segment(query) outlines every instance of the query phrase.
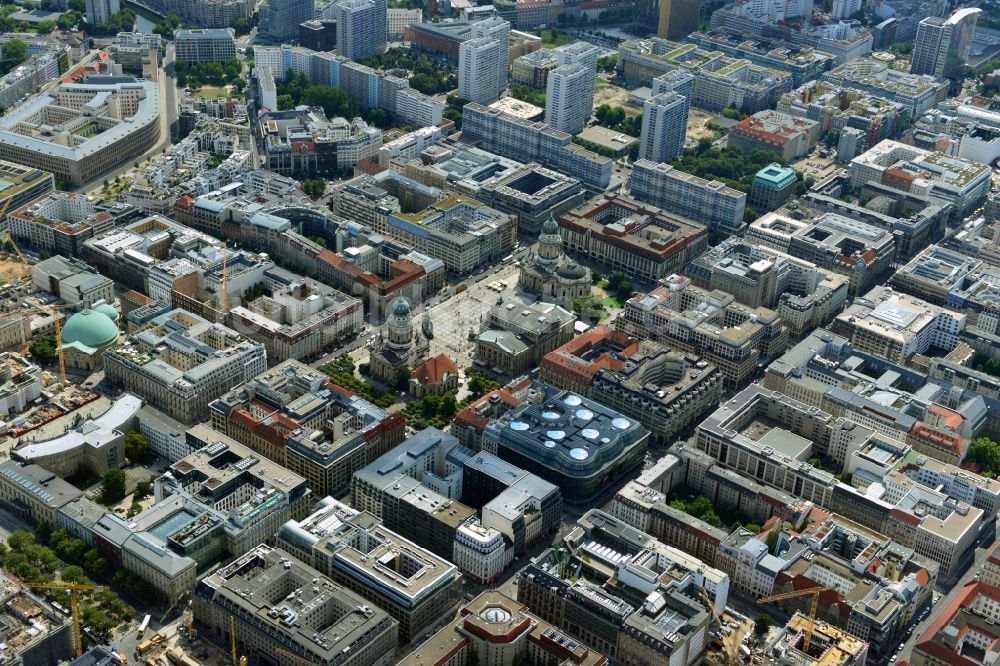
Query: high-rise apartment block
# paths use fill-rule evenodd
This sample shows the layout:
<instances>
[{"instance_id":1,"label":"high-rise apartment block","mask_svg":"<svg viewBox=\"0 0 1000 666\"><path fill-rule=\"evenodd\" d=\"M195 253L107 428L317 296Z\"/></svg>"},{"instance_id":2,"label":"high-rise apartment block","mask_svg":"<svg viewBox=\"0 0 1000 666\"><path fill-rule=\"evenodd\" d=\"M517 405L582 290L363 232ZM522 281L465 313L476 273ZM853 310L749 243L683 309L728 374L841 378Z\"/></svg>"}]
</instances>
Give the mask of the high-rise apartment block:
<instances>
[{"instance_id":1,"label":"high-rise apartment block","mask_svg":"<svg viewBox=\"0 0 1000 666\"><path fill-rule=\"evenodd\" d=\"M547 82L546 112L545 120L548 125L558 130L571 134L575 134L581 131L590 115L592 104L587 104L586 100L593 97L593 75L584 66L577 64L559 66L549 74Z\"/></svg>"},{"instance_id":2,"label":"high-rise apartment block","mask_svg":"<svg viewBox=\"0 0 1000 666\"><path fill-rule=\"evenodd\" d=\"M911 63L910 72L916 74L928 74L941 77L953 78L959 75L968 57L976 22L981 10L977 8L961 8L946 19L933 16L923 19L918 26Z\"/></svg>"},{"instance_id":3,"label":"high-rise apartment block","mask_svg":"<svg viewBox=\"0 0 1000 666\"><path fill-rule=\"evenodd\" d=\"M585 127L593 106L593 96L596 79L596 65L601 49L584 42L575 42L557 50L559 66L549 74L547 81L546 109L545 122L551 127L570 134L576 134Z\"/></svg>"},{"instance_id":4,"label":"high-rise apartment block","mask_svg":"<svg viewBox=\"0 0 1000 666\"><path fill-rule=\"evenodd\" d=\"M337 28L337 53L353 61L360 61L386 51L388 30L387 19L387 0L344 0L338 7L336 14Z\"/></svg>"},{"instance_id":5,"label":"high-rise apartment block","mask_svg":"<svg viewBox=\"0 0 1000 666\"><path fill-rule=\"evenodd\" d=\"M656 162L668 162L677 158L683 150L686 133L686 127L688 115L688 100L673 91L651 97L644 102L639 158Z\"/></svg>"},{"instance_id":6,"label":"high-rise apartment block","mask_svg":"<svg viewBox=\"0 0 1000 666\"><path fill-rule=\"evenodd\" d=\"M496 17L472 24L471 38L461 43L459 50L459 97L476 103L487 104L499 98L507 84L509 23Z\"/></svg>"},{"instance_id":7,"label":"high-rise apartment block","mask_svg":"<svg viewBox=\"0 0 1000 666\"><path fill-rule=\"evenodd\" d=\"M315 14L315 0L267 0L259 7L259 36L265 39L279 43L293 41L297 38L299 31L299 24L313 19Z\"/></svg>"},{"instance_id":8,"label":"high-rise apartment block","mask_svg":"<svg viewBox=\"0 0 1000 666\"><path fill-rule=\"evenodd\" d=\"M87 22L92 25L107 22L111 16L120 10L120 4L119 0L86 0L85 7Z\"/></svg>"},{"instance_id":9,"label":"high-rise apartment block","mask_svg":"<svg viewBox=\"0 0 1000 666\"><path fill-rule=\"evenodd\" d=\"M193 63L210 62L222 63L236 57L235 34L233 28L218 28L216 29L195 29L175 30L174 35L177 60Z\"/></svg>"}]
</instances>

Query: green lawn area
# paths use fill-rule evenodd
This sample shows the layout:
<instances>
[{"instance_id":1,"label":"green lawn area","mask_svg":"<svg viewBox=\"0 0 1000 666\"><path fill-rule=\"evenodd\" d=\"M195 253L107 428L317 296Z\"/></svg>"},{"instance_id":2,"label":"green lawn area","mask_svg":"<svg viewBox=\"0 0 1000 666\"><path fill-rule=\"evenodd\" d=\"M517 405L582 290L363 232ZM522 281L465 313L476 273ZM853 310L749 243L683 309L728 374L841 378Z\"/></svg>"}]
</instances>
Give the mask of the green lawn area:
<instances>
[{"instance_id":1,"label":"green lawn area","mask_svg":"<svg viewBox=\"0 0 1000 666\"><path fill-rule=\"evenodd\" d=\"M576 37L570 34L567 34L552 30L546 30L544 31L537 31L533 34L542 38L542 47L552 49L576 41ZM553 32L556 32L553 39Z\"/></svg>"},{"instance_id":2,"label":"green lawn area","mask_svg":"<svg viewBox=\"0 0 1000 666\"><path fill-rule=\"evenodd\" d=\"M193 91L192 95L196 97L202 97L206 99L218 99L225 98L228 93L228 87L203 86L196 91Z\"/></svg>"},{"instance_id":3,"label":"green lawn area","mask_svg":"<svg viewBox=\"0 0 1000 666\"><path fill-rule=\"evenodd\" d=\"M611 83L605 79L598 77L595 82L595 90L604 88L611 87Z\"/></svg>"}]
</instances>

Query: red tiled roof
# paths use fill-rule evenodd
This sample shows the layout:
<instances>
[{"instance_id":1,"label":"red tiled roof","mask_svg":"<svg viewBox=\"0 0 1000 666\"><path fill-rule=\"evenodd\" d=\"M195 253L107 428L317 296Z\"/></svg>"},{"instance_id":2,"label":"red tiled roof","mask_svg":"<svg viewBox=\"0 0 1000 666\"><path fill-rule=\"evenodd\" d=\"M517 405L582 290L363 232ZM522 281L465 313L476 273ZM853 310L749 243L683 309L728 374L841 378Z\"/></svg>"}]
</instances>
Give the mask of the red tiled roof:
<instances>
[{"instance_id":1,"label":"red tiled roof","mask_svg":"<svg viewBox=\"0 0 1000 666\"><path fill-rule=\"evenodd\" d=\"M422 386L437 385L443 383L448 376L457 376L459 370L457 365L451 358L444 354L440 354L429 359L412 370L411 379L416 379Z\"/></svg>"}]
</instances>

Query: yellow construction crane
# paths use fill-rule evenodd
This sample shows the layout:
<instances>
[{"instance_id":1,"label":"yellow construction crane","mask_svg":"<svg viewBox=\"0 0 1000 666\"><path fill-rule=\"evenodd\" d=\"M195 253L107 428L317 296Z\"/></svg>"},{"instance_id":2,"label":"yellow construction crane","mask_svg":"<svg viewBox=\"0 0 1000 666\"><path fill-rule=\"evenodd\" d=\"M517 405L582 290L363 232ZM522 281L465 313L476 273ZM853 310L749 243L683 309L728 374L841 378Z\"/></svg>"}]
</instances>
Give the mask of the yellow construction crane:
<instances>
[{"instance_id":1,"label":"yellow construction crane","mask_svg":"<svg viewBox=\"0 0 1000 666\"><path fill-rule=\"evenodd\" d=\"M726 635L721 639L723 650L728 659L729 666L739 666L739 648L742 643L744 632L738 629ZM701 597L708 607L712 615L712 620L722 629L721 613L717 608L704 588L700 588L699 592Z\"/></svg>"},{"instance_id":2,"label":"yellow construction crane","mask_svg":"<svg viewBox=\"0 0 1000 666\"><path fill-rule=\"evenodd\" d=\"M45 306L28 310L9 313L24 316L42 313L52 313L54 321L55 342L59 367L61 384L65 386L67 382L65 358L62 346L61 329L62 331L61 321L55 311L65 308L78 307L74 304L60 304Z\"/></svg>"},{"instance_id":3,"label":"yellow construction crane","mask_svg":"<svg viewBox=\"0 0 1000 666\"><path fill-rule=\"evenodd\" d=\"M274 652L281 654L294 660L306 666L320 666L305 658L291 652L281 647L276 647Z\"/></svg>"},{"instance_id":4,"label":"yellow construction crane","mask_svg":"<svg viewBox=\"0 0 1000 666\"><path fill-rule=\"evenodd\" d=\"M777 594L759 598L757 602L761 604L806 596L812 596L806 631L804 636L803 651L808 654L813 634L820 595L824 592L834 590L834 588L823 586L817 586L796 591Z\"/></svg>"},{"instance_id":5,"label":"yellow construction crane","mask_svg":"<svg viewBox=\"0 0 1000 666\"><path fill-rule=\"evenodd\" d=\"M78 597L77 592L86 591L103 591L107 588L100 586L63 583L34 584L24 583L25 586L34 589L39 589L62 590L68 591L70 598L71 617L72 621L75 655L78 659L83 654L82 639L82 632L80 620Z\"/></svg>"}]
</instances>

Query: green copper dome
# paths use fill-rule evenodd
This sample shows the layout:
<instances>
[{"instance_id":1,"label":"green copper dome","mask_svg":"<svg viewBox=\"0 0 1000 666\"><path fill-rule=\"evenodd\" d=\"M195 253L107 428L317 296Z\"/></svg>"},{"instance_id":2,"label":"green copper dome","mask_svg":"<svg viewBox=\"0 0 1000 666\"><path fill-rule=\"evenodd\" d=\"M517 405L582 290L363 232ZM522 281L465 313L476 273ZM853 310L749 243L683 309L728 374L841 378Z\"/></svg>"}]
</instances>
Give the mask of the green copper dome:
<instances>
[{"instance_id":1,"label":"green copper dome","mask_svg":"<svg viewBox=\"0 0 1000 666\"><path fill-rule=\"evenodd\" d=\"M393 316L400 317L406 317L410 315L410 307L406 300L401 297L393 302L392 310L391 311Z\"/></svg>"},{"instance_id":2,"label":"green copper dome","mask_svg":"<svg viewBox=\"0 0 1000 666\"><path fill-rule=\"evenodd\" d=\"M106 314L99 311L87 309L72 315L63 327L61 332L62 344L78 343L93 348L100 348L114 341L120 333L116 325Z\"/></svg>"},{"instance_id":3,"label":"green copper dome","mask_svg":"<svg viewBox=\"0 0 1000 666\"><path fill-rule=\"evenodd\" d=\"M102 303L94 308L95 311L104 314L114 322L117 322L119 318L119 314L114 307L107 303Z\"/></svg>"},{"instance_id":4,"label":"green copper dome","mask_svg":"<svg viewBox=\"0 0 1000 666\"><path fill-rule=\"evenodd\" d=\"M559 233L559 228L557 223L551 215L549 219L544 222L541 230L542 234L552 235Z\"/></svg>"}]
</instances>

